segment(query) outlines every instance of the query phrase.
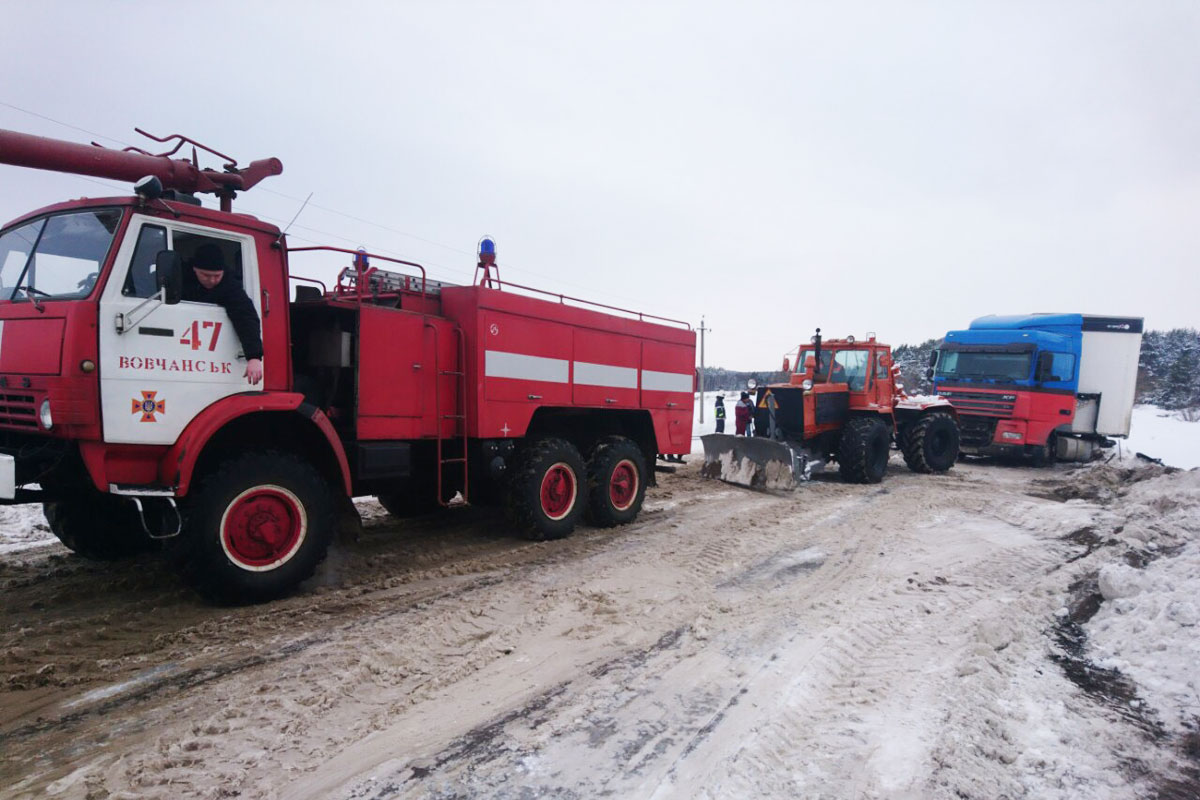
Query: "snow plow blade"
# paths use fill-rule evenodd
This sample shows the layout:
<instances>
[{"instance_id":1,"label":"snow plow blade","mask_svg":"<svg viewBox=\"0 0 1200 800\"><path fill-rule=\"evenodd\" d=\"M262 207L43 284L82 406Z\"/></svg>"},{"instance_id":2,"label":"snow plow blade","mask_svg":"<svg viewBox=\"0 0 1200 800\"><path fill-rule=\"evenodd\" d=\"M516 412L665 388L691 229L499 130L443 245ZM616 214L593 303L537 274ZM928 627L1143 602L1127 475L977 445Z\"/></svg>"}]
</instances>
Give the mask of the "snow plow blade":
<instances>
[{"instance_id":1,"label":"snow plow blade","mask_svg":"<svg viewBox=\"0 0 1200 800\"><path fill-rule=\"evenodd\" d=\"M703 476L755 489L794 489L799 482L807 480L812 469L816 466L803 451L785 443L765 438L740 436L725 434L709 434L701 437L705 454L705 463L702 469Z\"/></svg>"}]
</instances>

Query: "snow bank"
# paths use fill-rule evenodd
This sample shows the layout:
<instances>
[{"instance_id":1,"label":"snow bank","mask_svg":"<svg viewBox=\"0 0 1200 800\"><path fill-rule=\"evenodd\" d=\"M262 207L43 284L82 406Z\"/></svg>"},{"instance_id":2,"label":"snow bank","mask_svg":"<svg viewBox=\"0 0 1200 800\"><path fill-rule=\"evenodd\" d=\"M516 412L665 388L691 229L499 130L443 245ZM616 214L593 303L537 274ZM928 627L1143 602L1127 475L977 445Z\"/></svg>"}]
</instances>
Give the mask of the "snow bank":
<instances>
[{"instance_id":1,"label":"snow bank","mask_svg":"<svg viewBox=\"0 0 1200 800\"><path fill-rule=\"evenodd\" d=\"M1200 422L1191 422L1184 420L1179 411L1168 411L1154 406L1140 405L1134 407L1129 439L1120 443L1122 458L1136 458L1137 451L1162 460L1164 464L1185 469L1200 467Z\"/></svg>"},{"instance_id":2,"label":"snow bank","mask_svg":"<svg viewBox=\"0 0 1200 800\"><path fill-rule=\"evenodd\" d=\"M1097 614L1084 626L1096 665L1118 670L1136 682L1139 696L1149 704L1163 724L1177 733L1194 727L1200 719L1200 471L1188 471L1141 482L1131 487L1120 502L1120 512L1126 519L1144 522L1126 541L1152 559L1142 568L1119 562L1103 566L1098 573L1099 588L1105 600Z\"/></svg>"}]
</instances>

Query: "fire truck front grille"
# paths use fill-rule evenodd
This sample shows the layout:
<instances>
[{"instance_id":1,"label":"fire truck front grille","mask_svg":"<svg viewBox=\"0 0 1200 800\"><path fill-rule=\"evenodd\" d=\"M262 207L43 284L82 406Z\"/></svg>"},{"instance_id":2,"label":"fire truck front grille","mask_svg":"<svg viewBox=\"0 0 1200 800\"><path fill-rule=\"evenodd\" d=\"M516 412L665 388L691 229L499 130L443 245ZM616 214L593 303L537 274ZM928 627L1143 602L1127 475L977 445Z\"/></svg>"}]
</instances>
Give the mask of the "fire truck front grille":
<instances>
[{"instance_id":1,"label":"fire truck front grille","mask_svg":"<svg viewBox=\"0 0 1200 800\"><path fill-rule=\"evenodd\" d=\"M11 394L5 393L0 395L0 427L23 429L38 429L37 414L34 395L29 394Z\"/></svg>"},{"instance_id":2,"label":"fire truck front grille","mask_svg":"<svg viewBox=\"0 0 1200 800\"><path fill-rule=\"evenodd\" d=\"M956 390L942 390L937 394L948 399L954 407L964 414L981 415L1008 418L1012 416L1017 395L1011 394L972 392Z\"/></svg>"}]
</instances>

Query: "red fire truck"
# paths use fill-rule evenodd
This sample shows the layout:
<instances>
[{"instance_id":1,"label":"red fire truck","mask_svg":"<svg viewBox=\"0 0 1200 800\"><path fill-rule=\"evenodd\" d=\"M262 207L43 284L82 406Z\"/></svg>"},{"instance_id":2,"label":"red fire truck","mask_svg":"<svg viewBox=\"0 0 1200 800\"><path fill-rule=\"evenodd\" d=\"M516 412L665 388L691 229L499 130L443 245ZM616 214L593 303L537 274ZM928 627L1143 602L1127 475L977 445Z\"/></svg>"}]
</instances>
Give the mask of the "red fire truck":
<instances>
[{"instance_id":1,"label":"red fire truck","mask_svg":"<svg viewBox=\"0 0 1200 800\"><path fill-rule=\"evenodd\" d=\"M70 201L30 212L0 229L0 503L42 502L51 529L67 546L85 557L110 558L164 543L202 593L219 602L259 601L284 594L315 571L340 523L357 524L352 497L375 495L389 512L406 516L461 502L506 505L519 530L538 540L567 536L583 515L600 527L630 522L640 509L657 454L689 453L692 421L695 336L689 325L499 282L490 240L483 241L477 284L457 286L430 280L419 264L336 248L289 248L279 228L232 210L234 196L283 168L275 158L213 171L171 155L190 139L178 137L169 153L125 152L0 131L0 163L139 182L134 196ZM221 306L181 300L181 281L200 247L218 246L261 316L265 377L260 386L248 385L238 338ZM322 250L344 267L333 286L289 274L289 252ZM220 199L220 210L202 207L194 195L208 191Z\"/></svg>"}]
</instances>

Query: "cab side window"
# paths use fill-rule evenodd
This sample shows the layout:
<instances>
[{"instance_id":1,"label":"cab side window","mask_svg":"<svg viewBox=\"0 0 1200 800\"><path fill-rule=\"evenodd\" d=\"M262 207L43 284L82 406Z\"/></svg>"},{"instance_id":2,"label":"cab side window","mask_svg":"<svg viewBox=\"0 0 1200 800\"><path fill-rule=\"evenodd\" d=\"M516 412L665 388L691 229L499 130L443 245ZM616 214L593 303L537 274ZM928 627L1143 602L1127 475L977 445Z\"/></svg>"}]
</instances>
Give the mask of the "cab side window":
<instances>
[{"instance_id":1,"label":"cab side window","mask_svg":"<svg viewBox=\"0 0 1200 800\"><path fill-rule=\"evenodd\" d=\"M166 228L147 225L141 229L122 291L124 296L143 298L150 297L156 293L155 260L158 252L168 249Z\"/></svg>"},{"instance_id":2,"label":"cab side window","mask_svg":"<svg viewBox=\"0 0 1200 800\"><path fill-rule=\"evenodd\" d=\"M1069 381L1074 378L1075 360L1075 355L1068 353L1053 353L1051 363L1050 374L1046 379L1050 381Z\"/></svg>"}]
</instances>

